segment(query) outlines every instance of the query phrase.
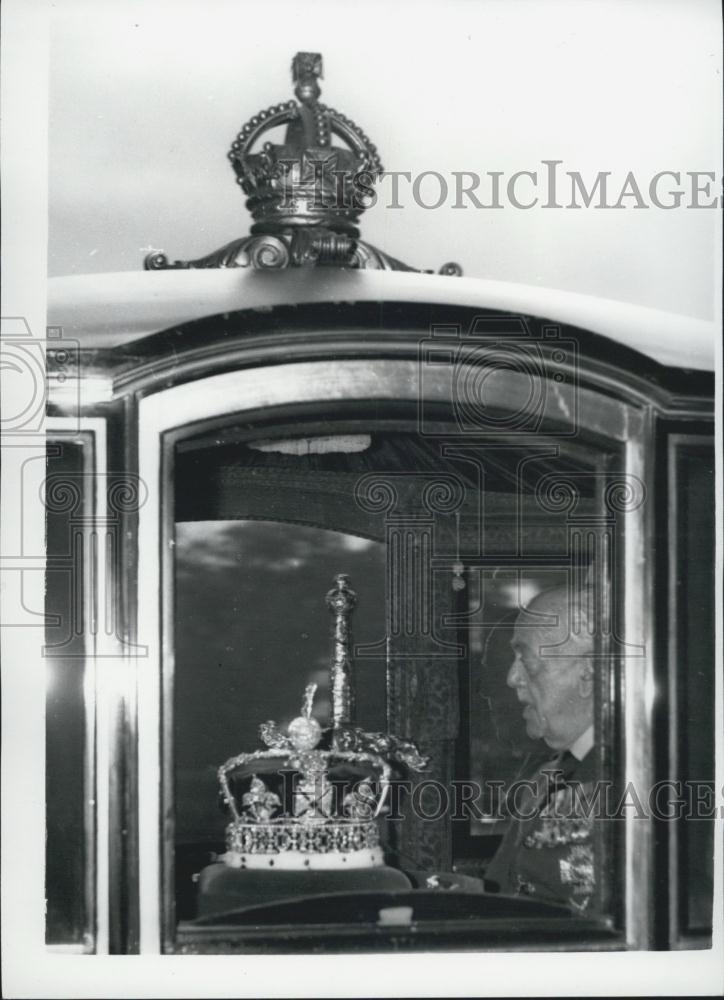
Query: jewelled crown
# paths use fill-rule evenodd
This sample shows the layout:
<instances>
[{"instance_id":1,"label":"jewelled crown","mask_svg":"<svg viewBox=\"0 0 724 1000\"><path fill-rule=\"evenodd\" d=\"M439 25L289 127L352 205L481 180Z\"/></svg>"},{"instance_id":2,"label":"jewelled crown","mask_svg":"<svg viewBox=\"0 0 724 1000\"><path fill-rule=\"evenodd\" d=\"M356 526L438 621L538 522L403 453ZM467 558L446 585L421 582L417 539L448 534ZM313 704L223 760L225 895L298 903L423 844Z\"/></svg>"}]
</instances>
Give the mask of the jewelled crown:
<instances>
[{"instance_id":1,"label":"jewelled crown","mask_svg":"<svg viewBox=\"0 0 724 1000\"><path fill-rule=\"evenodd\" d=\"M428 762L412 743L384 733L370 733L352 725L353 697L351 674L349 617L357 599L346 575L339 575L325 599L333 616L333 654L330 675L332 718L330 727L324 730L312 714L316 684L306 686L301 714L290 723L285 732L272 721L261 724L260 735L264 748L236 755L220 767L218 772L223 799L233 818L227 828L227 852L222 856L225 863L234 868L287 870L365 868L384 864L377 819L383 811L395 763L417 770L424 770ZM278 794L270 789L260 775L270 768L298 775L293 788L291 808L286 808ZM331 770L341 765L362 771L362 778L342 788L331 780ZM243 772L251 780L238 801L232 792L229 776Z\"/></svg>"},{"instance_id":2,"label":"jewelled crown","mask_svg":"<svg viewBox=\"0 0 724 1000\"><path fill-rule=\"evenodd\" d=\"M293 58L292 71L296 100L289 100L260 111L241 128L228 154L254 221L250 235L237 239L208 255L195 260L170 262L163 252L155 249L145 257L144 266L150 270L189 268L246 267L257 269L281 269L289 267L328 265L350 268L412 271L416 270L360 239L357 224L383 168L377 149L354 121L319 101L323 67L321 54L300 52ZM451 277L463 273L457 264L447 263L439 271ZM285 127L283 142L273 142L271 133Z\"/></svg>"}]
</instances>

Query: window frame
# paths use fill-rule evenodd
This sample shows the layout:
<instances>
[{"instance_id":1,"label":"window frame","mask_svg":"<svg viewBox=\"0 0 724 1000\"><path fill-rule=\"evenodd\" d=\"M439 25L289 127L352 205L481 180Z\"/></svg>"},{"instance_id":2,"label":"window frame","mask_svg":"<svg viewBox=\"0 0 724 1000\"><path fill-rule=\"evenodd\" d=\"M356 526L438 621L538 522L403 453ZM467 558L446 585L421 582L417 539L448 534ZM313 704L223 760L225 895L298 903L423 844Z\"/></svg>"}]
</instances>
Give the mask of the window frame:
<instances>
[{"instance_id":1,"label":"window frame","mask_svg":"<svg viewBox=\"0 0 724 1000\"><path fill-rule=\"evenodd\" d=\"M150 954L176 949L163 903L165 888L163 849L170 841L160 822L167 805L158 792L168 787L163 768L171 761L168 723L161 725L163 706L169 704L173 654L168 631L172 618L172 590L169 586L173 517L170 493L173 442L217 423L237 418L249 422L275 408L298 405L334 409L335 403L345 399L418 400L420 392L415 361L377 359L295 362L261 369L234 370L179 384L140 398L138 410L138 449L140 478L157 485L138 517L138 640L148 647L148 656L137 674L138 698L140 952ZM627 582L623 612L624 640L646 646L644 666L627 677L625 687L616 681L625 744L624 779L646 788L652 781L651 706L653 684L651 604L652 568L646 554L651 543L652 523L646 503L628 516L619 573ZM580 432L591 439L611 440L624 450L624 471L647 484L652 480L653 432L649 407L617 399L588 387L578 387ZM624 825L624 864L623 935L610 926L599 928L613 947L645 948L651 944L653 904L653 863L650 825L627 816ZM586 944L583 926L576 921L576 947L604 947L593 925ZM427 386L432 397L444 398L444 386ZM477 946L486 947L486 935L479 933ZM501 407L511 404L510 387Z\"/></svg>"},{"instance_id":2,"label":"window frame","mask_svg":"<svg viewBox=\"0 0 724 1000\"><path fill-rule=\"evenodd\" d=\"M49 952L75 952L100 955L109 953L110 897L109 854L110 834L110 787L108 779L113 751L112 723L113 701L110 663L115 651L101 621L108 597L109 571L106 545L99 541L100 530L107 522L107 498L105 489L107 470L106 445L107 428L105 419L85 416L73 417L50 414L45 418L46 449L56 443L73 443L81 448L83 457L82 526L83 554L82 577L83 665L84 739L85 750L82 780L85 791L84 824L84 842L86 865L83 889L86 919L83 944L45 944ZM76 580L71 584L77 594ZM43 645L43 656L49 647ZM73 564L71 574L77 569Z\"/></svg>"},{"instance_id":3,"label":"window frame","mask_svg":"<svg viewBox=\"0 0 724 1000\"><path fill-rule=\"evenodd\" d=\"M666 752L669 776L674 780L681 780L685 737L680 724L680 707L686 704L687 694L679 665L683 639L679 613L679 580L682 569L685 519L681 512L680 491L684 476L681 466L682 451L688 447L710 450L713 466L715 462L715 441L712 429L700 423L687 426L678 423L662 428L661 445L668 498L666 509L661 511L666 533L667 591L662 633L667 671L663 702L666 709ZM663 842L666 855L664 862L668 871L668 904L666 945L674 950L711 948L712 932L688 926L682 881L685 876L683 857L686 839L685 830L682 826L686 819L662 822L665 828ZM716 668L712 663L712 677L716 679ZM716 567L714 562L712 577L715 583ZM714 737L716 742L716 723L713 719ZM715 761L712 757L712 778ZM717 823L714 818L705 822Z\"/></svg>"}]
</instances>

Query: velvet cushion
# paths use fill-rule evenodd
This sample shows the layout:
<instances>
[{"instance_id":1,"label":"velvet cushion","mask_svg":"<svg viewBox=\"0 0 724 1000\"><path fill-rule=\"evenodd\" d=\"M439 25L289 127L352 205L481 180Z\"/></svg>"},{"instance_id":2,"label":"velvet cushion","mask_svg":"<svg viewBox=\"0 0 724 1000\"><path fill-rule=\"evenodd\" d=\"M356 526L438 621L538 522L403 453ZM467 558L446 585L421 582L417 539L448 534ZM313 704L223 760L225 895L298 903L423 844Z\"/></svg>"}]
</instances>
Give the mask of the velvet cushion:
<instances>
[{"instance_id":1,"label":"velvet cushion","mask_svg":"<svg viewBox=\"0 0 724 1000\"><path fill-rule=\"evenodd\" d=\"M399 870L386 866L346 871L264 871L235 869L219 862L203 868L199 876L199 894L198 917L204 917L216 913L298 897L339 892L382 891L404 891L412 888L409 879Z\"/></svg>"}]
</instances>

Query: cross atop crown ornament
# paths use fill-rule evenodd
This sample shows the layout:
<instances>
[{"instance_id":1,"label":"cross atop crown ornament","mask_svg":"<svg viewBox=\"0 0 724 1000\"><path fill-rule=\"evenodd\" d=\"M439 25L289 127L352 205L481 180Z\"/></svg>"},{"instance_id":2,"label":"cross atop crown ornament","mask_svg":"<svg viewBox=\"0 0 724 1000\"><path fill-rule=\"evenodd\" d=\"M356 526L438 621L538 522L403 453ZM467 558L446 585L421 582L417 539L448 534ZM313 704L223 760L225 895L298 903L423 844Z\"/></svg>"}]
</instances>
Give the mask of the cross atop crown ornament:
<instances>
[{"instance_id":1,"label":"cross atop crown ornament","mask_svg":"<svg viewBox=\"0 0 724 1000\"><path fill-rule=\"evenodd\" d=\"M298 52L292 61L292 76L296 100L288 100L259 111L241 127L228 154L239 185L247 197L247 207L254 221L249 234L198 260L169 262L163 251L152 251L144 261L146 269L237 267L276 269L304 266L338 266L356 269L415 270L359 239L358 221L373 195L373 187L384 171L376 146L352 119L320 102L323 61L320 53ZM454 276L462 273L457 264L445 264L439 273ZM286 129L282 143L271 142L270 133L281 126Z\"/></svg>"}]
</instances>

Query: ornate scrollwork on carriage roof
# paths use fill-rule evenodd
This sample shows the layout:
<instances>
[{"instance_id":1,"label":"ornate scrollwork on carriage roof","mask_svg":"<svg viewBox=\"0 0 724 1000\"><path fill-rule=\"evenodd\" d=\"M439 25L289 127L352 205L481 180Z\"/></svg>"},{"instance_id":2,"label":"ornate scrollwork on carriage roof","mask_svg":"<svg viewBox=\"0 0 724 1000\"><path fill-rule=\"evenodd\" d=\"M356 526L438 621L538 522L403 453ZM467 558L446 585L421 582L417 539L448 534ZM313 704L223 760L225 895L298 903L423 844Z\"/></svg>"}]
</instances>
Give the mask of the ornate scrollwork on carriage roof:
<instances>
[{"instance_id":1,"label":"ornate scrollwork on carriage roof","mask_svg":"<svg viewBox=\"0 0 724 1000\"><path fill-rule=\"evenodd\" d=\"M241 128L228 155L254 221L250 233L197 260L170 262L162 251L154 250L145 257L146 270L244 267L255 269L278 269L309 266L334 266L356 269L416 271L410 267L360 239L357 224L383 168L377 149L365 134L350 118L319 102L323 59L319 53L297 53L291 67L297 100L289 100L260 111ZM283 144L263 140L264 136L280 126L287 126ZM450 277L463 274L458 264L445 263L439 273ZM332 143L335 136L345 145Z\"/></svg>"}]
</instances>

